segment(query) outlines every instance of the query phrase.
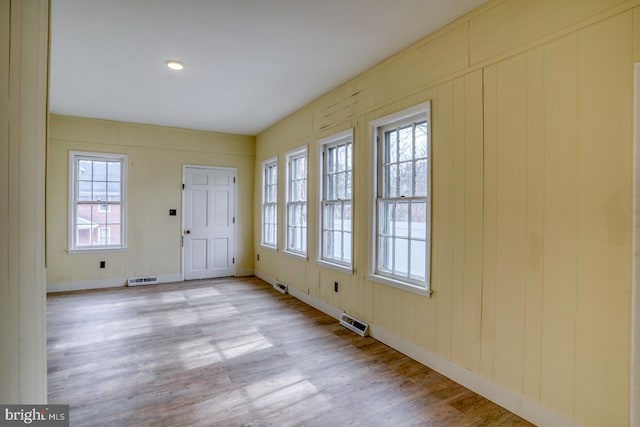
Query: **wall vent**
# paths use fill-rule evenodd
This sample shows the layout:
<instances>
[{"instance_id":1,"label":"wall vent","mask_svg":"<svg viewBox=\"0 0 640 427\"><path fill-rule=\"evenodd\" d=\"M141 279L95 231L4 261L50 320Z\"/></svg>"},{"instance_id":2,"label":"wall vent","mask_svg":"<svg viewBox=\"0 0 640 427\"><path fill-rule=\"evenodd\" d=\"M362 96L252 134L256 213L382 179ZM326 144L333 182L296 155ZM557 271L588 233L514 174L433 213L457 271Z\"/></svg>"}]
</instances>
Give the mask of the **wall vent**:
<instances>
[{"instance_id":1,"label":"wall vent","mask_svg":"<svg viewBox=\"0 0 640 427\"><path fill-rule=\"evenodd\" d=\"M279 282L275 282L275 283L273 286L276 290L283 294L287 294L288 292L288 286L284 284Z\"/></svg>"},{"instance_id":2,"label":"wall vent","mask_svg":"<svg viewBox=\"0 0 640 427\"><path fill-rule=\"evenodd\" d=\"M153 277L147 277L129 278L128 281L128 286L135 286L144 285L157 284L159 281L157 276Z\"/></svg>"},{"instance_id":3,"label":"wall vent","mask_svg":"<svg viewBox=\"0 0 640 427\"><path fill-rule=\"evenodd\" d=\"M363 337L368 336L369 331L368 324L362 322L347 314L343 312L340 318L340 322L339 323L354 332Z\"/></svg>"}]
</instances>

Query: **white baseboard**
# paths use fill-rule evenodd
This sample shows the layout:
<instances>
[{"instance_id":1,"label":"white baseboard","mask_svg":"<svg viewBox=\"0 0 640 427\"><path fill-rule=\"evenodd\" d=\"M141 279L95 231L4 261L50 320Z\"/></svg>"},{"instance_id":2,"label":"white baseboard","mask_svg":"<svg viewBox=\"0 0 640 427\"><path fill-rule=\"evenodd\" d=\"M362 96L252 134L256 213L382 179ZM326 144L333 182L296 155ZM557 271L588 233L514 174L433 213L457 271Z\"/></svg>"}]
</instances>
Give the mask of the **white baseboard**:
<instances>
[{"instance_id":1,"label":"white baseboard","mask_svg":"<svg viewBox=\"0 0 640 427\"><path fill-rule=\"evenodd\" d=\"M375 325L370 325L370 335L377 340L391 347L473 391L525 419L539 426L570 427L579 427L580 424L557 413L535 401L504 386L493 382L446 359L435 353L403 339Z\"/></svg>"},{"instance_id":2,"label":"white baseboard","mask_svg":"<svg viewBox=\"0 0 640 427\"><path fill-rule=\"evenodd\" d=\"M559 414L535 401L504 386L493 382L448 360L437 354L396 336L380 327L370 324L370 336L436 371L493 402L505 408L519 416L539 426L570 427L579 427L578 423ZM339 319L343 311L327 303L290 286L289 293L296 298L334 318ZM253 274L273 285L276 279L257 271Z\"/></svg>"},{"instance_id":3,"label":"white baseboard","mask_svg":"<svg viewBox=\"0 0 640 427\"><path fill-rule=\"evenodd\" d=\"M64 292L72 291L97 289L119 287L124 287L127 283L127 278L117 278L113 279L86 280L62 283L47 283L47 293ZM179 282L183 281L181 273L173 274L158 275L158 283L164 283Z\"/></svg>"},{"instance_id":4,"label":"white baseboard","mask_svg":"<svg viewBox=\"0 0 640 427\"><path fill-rule=\"evenodd\" d=\"M276 278L268 274L256 269L257 270L254 270L253 274L257 277L273 286L276 282Z\"/></svg>"},{"instance_id":5,"label":"white baseboard","mask_svg":"<svg viewBox=\"0 0 640 427\"><path fill-rule=\"evenodd\" d=\"M300 300L305 303L315 308L336 319L339 319L343 311L334 306L329 304L306 293L299 290L293 286L289 286L288 290L289 294Z\"/></svg>"}]
</instances>

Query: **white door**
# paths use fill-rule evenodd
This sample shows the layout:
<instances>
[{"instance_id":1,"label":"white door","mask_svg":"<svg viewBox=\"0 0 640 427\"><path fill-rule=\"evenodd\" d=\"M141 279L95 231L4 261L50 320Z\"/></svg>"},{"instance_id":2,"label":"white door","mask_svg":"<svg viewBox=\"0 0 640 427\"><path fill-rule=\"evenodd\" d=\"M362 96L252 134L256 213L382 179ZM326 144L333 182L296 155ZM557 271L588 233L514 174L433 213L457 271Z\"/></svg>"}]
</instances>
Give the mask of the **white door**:
<instances>
[{"instance_id":1,"label":"white door","mask_svg":"<svg viewBox=\"0 0 640 427\"><path fill-rule=\"evenodd\" d=\"M235 170L222 168L212 168L189 166L184 166L183 248L184 280L232 276L235 274Z\"/></svg>"}]
</instances>

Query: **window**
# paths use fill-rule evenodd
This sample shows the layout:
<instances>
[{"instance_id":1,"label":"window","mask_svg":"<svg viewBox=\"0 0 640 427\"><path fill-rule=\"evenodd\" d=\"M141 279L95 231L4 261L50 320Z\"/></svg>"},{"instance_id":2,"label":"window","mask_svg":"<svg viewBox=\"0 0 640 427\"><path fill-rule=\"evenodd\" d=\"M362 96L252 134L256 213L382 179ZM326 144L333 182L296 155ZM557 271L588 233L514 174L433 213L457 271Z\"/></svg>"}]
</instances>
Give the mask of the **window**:
<instances>
[{"instance_id":1,"label":"window","mask_svg":"<svg viewBox=\"0 0 640 427\"><path fill-rule=\"evenodd\" d=\"M375 245L373 257L373 278L394 285L429 293L430 201L430 153L429 104L425 104L400 113L374 122L374 133L377 144L375 175L375 193L376 197L373 215L375 219Z\"/></svg>"},{"instance_id":2,"label":"window","mask_svg":"<svg viewBox=\"0 0 640 427\"><path fill-rule=\"evenodd\" d=\"M320 184L321 205L320 210L320 261L348 268L352 267L352 157L353 133L351 129L347 131L320 141L322 178Z\"/></svg>"},{"instance_id":3,"label":"window","mask_svg":"<svg viewBox=\"0 0 640 427\"><path fill-rule=\"evenodd\" d=\"M69 250L74 251L80 250L117 249L126 248L125 229L125 223L126 155L94 153L70 152L70 187Z\"/></svg>"},{"instance_id":4,"label":"window","mask_svg":"<svg viewBox=\"0 0 640 427\"><path fill-rule=\"evenodd\" d=\"M263 178L262 217L262 245L275 248L277 247L277 159L271 159L263 163Z\"/></svg>"},{"instance_id":5,"label":"window","mask_svg":"<svg viewBox=\"0 0 640 427\"><path fill-rule=\"evenodd\" d=\"M286 232L286 250L291 253L306 256L307 248L307 150L305 148L287 155L287 182L286 205L286 219L287 223Z\"/></svg>"}]
</instances>

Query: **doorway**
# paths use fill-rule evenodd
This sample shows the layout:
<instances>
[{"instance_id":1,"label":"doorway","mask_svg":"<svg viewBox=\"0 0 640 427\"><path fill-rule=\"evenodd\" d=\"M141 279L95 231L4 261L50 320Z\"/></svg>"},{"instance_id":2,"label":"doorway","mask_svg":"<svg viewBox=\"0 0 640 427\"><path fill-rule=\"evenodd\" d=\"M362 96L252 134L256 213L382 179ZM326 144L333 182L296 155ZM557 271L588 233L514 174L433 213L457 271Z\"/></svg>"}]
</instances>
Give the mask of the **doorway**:
<instances>
[{"instance_id":1,"label":"doorway","mask_svg":"<svg viewBox=\"0 0 640 427\"><path fill-rule=\"evenodd\" d=\"M236 192L236 180L237 170L232 168L225 168L184 165L183 170L183 271L185 280L236 276L235 260L236 235L235 230Z\"/></svg>"}]
</instances>

